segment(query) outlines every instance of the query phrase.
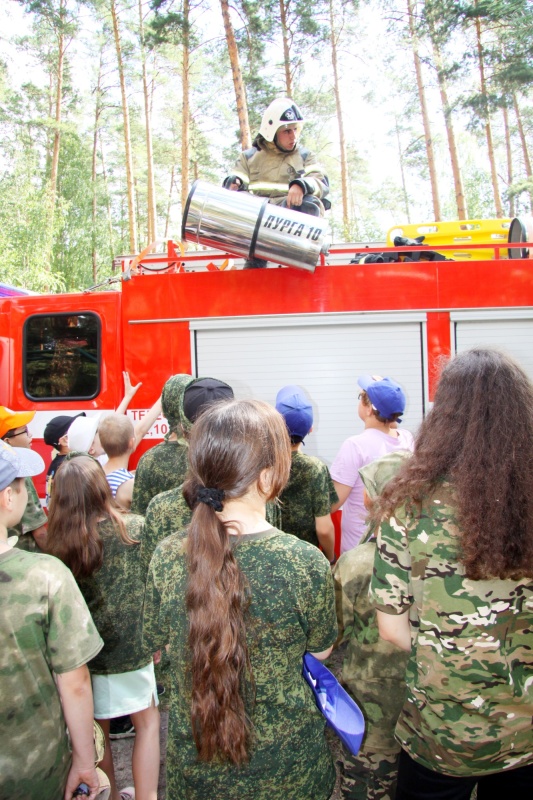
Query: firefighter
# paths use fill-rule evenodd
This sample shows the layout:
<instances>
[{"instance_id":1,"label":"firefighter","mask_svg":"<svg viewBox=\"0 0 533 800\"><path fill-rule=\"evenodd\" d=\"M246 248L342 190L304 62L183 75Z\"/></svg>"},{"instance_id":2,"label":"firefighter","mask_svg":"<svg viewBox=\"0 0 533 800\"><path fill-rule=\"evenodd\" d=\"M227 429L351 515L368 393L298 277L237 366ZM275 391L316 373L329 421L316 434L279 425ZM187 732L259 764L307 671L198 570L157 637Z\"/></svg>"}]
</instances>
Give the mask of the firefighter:
<instances>
[{"instance_id":1,"label":"firefighter","mask_svg":"<svg viewBox=\"0 0 533 800\"><path fill-rule=\"evenodd\" d=\"M252 148L242 152L235 165L233 173L224 180L223 187L236 191L247 191L255 195L268 198L270 203L290 208L315 216L323 216L325 208L331 207L329 201L325 199L329 192L328 179L313 153L297 143L304 123L299 107L289 98L281 98L273 101L264 112L259 132L254 141ZM254 258L246 261L245 269L266 267L266 260Z\"/></svg>"}]
</instances>

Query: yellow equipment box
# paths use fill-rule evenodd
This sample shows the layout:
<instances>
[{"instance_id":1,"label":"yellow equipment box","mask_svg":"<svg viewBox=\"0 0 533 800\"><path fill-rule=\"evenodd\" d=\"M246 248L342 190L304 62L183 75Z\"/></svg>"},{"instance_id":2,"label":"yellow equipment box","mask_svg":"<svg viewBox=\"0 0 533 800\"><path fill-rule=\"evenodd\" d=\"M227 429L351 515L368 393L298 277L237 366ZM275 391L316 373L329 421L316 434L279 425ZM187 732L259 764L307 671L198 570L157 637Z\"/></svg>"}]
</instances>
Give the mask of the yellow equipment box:
<instances>
[{"instance_id":1,"label":"yellow equipment box","mask_svg":"<svg viewBox=\"0 0 533 800\"><path fill-rule=\"evenodd\" d=\"M493 248L468 249L468 245L493 244L502 244L507 243L511 218L503 219L471 220L432 222L394 226L387 233L387 246L394 247L394 237L400 236L405 238L414 239L424 235L423 244L444 255L448 258L464 260L490 260L495 258L495 252ZM438 245L449 245L456 246L457 250L449 250L439 251ZM507 249L500 249L500 258L507 258Z\"/></svg>"}]
</instances>

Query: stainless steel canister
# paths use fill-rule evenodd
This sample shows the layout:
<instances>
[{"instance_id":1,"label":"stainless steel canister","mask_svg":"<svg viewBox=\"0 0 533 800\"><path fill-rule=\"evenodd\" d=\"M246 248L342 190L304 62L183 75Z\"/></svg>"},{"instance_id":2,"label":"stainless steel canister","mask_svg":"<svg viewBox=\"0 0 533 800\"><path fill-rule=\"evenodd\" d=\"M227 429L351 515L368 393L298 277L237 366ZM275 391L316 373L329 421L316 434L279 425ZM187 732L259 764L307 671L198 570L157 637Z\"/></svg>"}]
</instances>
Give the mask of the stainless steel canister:
<instances>
[{"instance_id":1,"label":"stainless steel canister","mask_svg":"<svg viewBox=\"0 0 533 800\"><path fill-rule=\"evenodd\" d=\"M191 188L184 211L182 225L182 239L210 247L221 249L229 253L247 258L259 258L313 272L319 260L321 253L326 254L328 249L327 239L328 229L324 219L268 203L266 199L253 196L248 193L227 190L202 181L196 181Z\"/></svg>"}]
</instances>

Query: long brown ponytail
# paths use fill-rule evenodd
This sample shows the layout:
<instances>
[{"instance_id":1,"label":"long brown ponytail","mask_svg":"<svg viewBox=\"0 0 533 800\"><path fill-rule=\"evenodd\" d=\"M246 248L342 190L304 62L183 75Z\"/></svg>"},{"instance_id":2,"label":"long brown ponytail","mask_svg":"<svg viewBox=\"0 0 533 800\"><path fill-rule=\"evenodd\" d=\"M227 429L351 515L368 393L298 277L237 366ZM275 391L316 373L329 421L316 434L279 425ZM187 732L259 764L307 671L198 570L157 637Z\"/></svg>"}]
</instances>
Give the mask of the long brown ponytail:
<instances>
[{"instance_id":1,"label":"long brown ponytail","mask_svg":"<svg viewBox=\"0 0 533 800\"><path fill-rule=\"evenodd\" d=\"M189 579L186 600L189 622L188 644L190 653L191 687L191 717L193 733L200 761L224 760L239 765L247 760L253 734L247 712L253 691L253 680L246 639L246 614L250 601L249 586L232 552L227 525L217 517L216 510L221 510L224 500L241 498L256 481L260 481L263 470L269 469L267 501L277 496L287 481L290 469L290 444L284 420L273 407L258 401L232 401L212 406L200 417L192 429L189 452L189 474L183 492L194 511L188 534ZM205 502L197 502L200 494Z\"/></svg>"}]
</instances>

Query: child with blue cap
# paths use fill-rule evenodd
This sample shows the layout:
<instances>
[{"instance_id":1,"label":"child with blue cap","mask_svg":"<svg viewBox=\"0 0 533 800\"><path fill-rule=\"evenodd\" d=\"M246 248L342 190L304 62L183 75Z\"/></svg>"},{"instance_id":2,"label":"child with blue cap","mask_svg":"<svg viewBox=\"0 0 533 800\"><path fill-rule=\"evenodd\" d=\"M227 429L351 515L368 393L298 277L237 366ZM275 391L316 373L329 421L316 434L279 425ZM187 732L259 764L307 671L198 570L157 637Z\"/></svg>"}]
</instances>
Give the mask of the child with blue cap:
<instances>
[{"instance_id":1,"label":"child with blue cap","mask_svg":"<svg viewBox=\"0 0 533 800\"><path fill-rule=\"evenodd\" d=\"M412 434L397 427L405 410L406 398L401 386L390 378L371 375L361 375L357 381L362 391L359 395L358 415L365 427L364 433L348 438L342 445L331 467L331 474L339 500L333 507L333 511L343 506L341 529L341 554L356 546L366 531L366 519L367 513L364 503L364 486L358 472L361 468L390 452L401 450L414 451L414 442Z\"/></svg>"},{"instance_id":2,"label":"child with blue cap","mask_svg":"<svg viewBox=\"0 0 533 800\"><path fill-rule=\"evenodd\" d=\"M327 465L315 457L301 453L304 438L311 432L313 424L313 410L311 404L300 387L292 385L281 388L276 397L276 408L284 417L291 440L291 469L288 483L280 495L281 507L281 527L284 532L292 534L321 548L331 563L335 562L334 545L334 528L330 513L332 503L338 501Z\"/></svg>"}]
</instances>

